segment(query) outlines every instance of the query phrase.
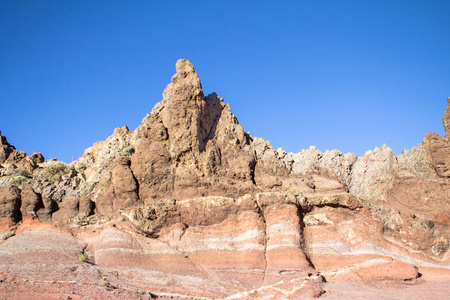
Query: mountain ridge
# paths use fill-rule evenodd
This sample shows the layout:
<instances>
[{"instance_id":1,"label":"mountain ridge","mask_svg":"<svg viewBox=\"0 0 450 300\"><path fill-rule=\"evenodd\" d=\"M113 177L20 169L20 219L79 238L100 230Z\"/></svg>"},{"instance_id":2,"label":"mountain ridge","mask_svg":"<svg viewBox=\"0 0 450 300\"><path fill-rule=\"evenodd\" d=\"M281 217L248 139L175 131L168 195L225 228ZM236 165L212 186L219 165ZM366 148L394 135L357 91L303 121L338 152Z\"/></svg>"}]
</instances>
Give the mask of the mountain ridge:
<instances>
[{"instance_id":1,"label":"mountain ridge","mask_svg":"<svg viewBox=\"0 0 450 300\"><path fill-rule=\"evenodd\" d=\"M10 263L17 250L13 242L26 241L27 235L39 236L41 230L55 229L62 245L71 239L63 234L69 231L83 247L69 250L85 254L92 262L89 272L102 269L117 273L114 283L123 294L130 285L164 299L166 294L189 298L192 289L196 297L245 299L266 296L275 299L308 296L315 297L339 292L326 283L343 284L350 282L367 287L360 277L366 273L368 283L377 283L386 280L394 286L405 281L421 284L419 273L431 266L430 276L449 268L450 198L450 97L443 122L446 133L444 138L434 133L427 134L419 145L396 156L387 145L367 151L362 157L336 150L321 152L313 146L298 153L286 153L282 148L274 149L270 142L246 133L228 106L215 92L205 97L199 78L190 60L177 60L175 74L163 92L163 98L131 133L128 127L116 128L111 136L87 149L79 159L67 165L55 160L46 161L38 152L29 156L17 150L1 136L0 167L0 233L17 232L16 236L0 244L0 254L6 259L0 270L19 268L20 262ZM32 261L27 263L25 272L16 271L9 281L18 286L23 278L47 276L34 269ZM157 283L161 274L171 278L161 289ZM93 289L103 295L106 291L91 282ZM290 290L288 282L297 282L299 287ZM193 286L188 282L192 276L200 283ZM80 278L94 282L95 275ZM149 272L153 274L147 281L142 279ZM137 275L132 275L127 268L134 268ZM43 280L40 284L45 289L50 289ZM68 261L69 265L80 267L76 262ZM39 257L40 250L32 252Z\"/></svg>"}]
</instances>

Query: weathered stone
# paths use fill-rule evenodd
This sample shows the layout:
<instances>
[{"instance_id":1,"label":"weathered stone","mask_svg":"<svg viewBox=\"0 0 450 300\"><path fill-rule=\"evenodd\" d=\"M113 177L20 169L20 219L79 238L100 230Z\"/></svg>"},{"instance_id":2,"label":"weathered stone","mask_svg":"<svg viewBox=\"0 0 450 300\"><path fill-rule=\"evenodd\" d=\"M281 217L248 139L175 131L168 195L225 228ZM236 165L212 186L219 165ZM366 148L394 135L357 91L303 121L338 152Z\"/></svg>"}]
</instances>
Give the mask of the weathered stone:
<instances>
[{"instance_id":1,"label":"weathered stone","mask_svg":"<svg viewBox=\"0 0 450 300\"><path fill-rule=\"evenodd\" d=\"M94 202L89 198L85 197L84 197L79 200L79 211L78 215L81 217L87 217L93 214L95 206Z\"/></svg>"},{"instance_id":2,"label":"weathered stone","mask_svg":"<svg viewBox=\"0 0 450 300\"><path fill-rule=\"evenodd\" d=\"M45 159L41 153L35 152L30 156L29 156L31 160L35 162L37 164L42 163L46 160Z\"/></svg>"},{"instance_id":3,"label":"weathered stone","mask_svg":"<svg viewBox=\"0 0 450 300\"><path fill-rule=\"evenodd\" d=\"M281 280L306 274L315 272L303 250L302 232L301 223L299 217L298 206L291 204L273 204L264 208L264 214L266 229L266 275L263 284L269 285Z\"/></svg>"},{"instance_id":4,"label":"weathered stone","mask_svg":"<svg viewBox=\"0 0 450 300\"><path fill-rule=\"evenodd\" d=\"M0 164L4 163L8 158L10 154L14 152L15 150L14 146L10 145L7 141L6 137L1 134L1 130L0 133Z\"/></svg>"},{"instance_id":5,"label":"weathered stone","mask_svg":"<svg viewBox=\"0 0 450 300\"><path fill-rule=\"evenodd\" d=\"M138 185L136 180L129 166L130 162L128 158L124 156L119 156L117 160L117 165L114 169L112 173L112 182L114 190L114 194L116 198L114 204L115 208L120 209L130 208L140 206L143 202L139 201L138 190Z\"/></svg>"},{"instance_id":6,"label":"weathered stone","mask_svg":"<svg viewBox=\"0 0 450 300\"><path fill-rule=\"evenodd\" d=\"M23 151L15 151L11 153L10 153L7 159L6 159L4 163L9 164L15 163L19 162L27 156L25 152Z\"/></svg>"},{"instance_id":7,"label":"weathered stone","mask_svg":"<svg viewBox=\"0 0 450 300\"><path fill-rule=\"evenodd\" d=\"M450 143L445 141L442 137L434 133L429 133L424 137L423 144L426 152L430 158L430 160L435 169L438 176L443 177L450 177Z\"/></svg>"},{"instance_id":8,"label":"weathered stone","mask_svg":"<svg viewBox=\"0 0 450 300\"><path fill-rule=\"evenodd\" d=\"M36 213L39 209L44 208L40 195L36 194L32 187L28 185L27 185L22 189L21 193L21 197L22 201L20 211L21 209L22 217L29 215L35 217L36 217Z\"/></svg>"},{"instance_id":9,"label":"weathered stone","mask_svg":"<svg viewBox=\"0 0 450 300\"><path fill-rule=\"evenodd\" d=\"M227 105L223 104L223 99L214 94L204 97L198 77L190 62L181 59L177 64L177 73L172 77L172 81L166 88L163 94L164 98L143 121L140 127L136 130L138 137L135 154L131 157L131 168L139 186L139 197L147 204L157 198L171 196L182 199L206 195L237 195L241 192L255 188L254 181L255 158L252 150L244 149L248 142L246 135Z\"/></svg>"},{"instance_id":10,"label":"weathered stone","mask_svg":"<svg viewBox=\"0 0 450 300\"><path fill-rule=\"evenodd\" d=\"M75 199L67 199L60 204L58 210L52 214L52 221L62 225L69 223L70 219L71 219L77 216L79 211L79 199L73 198Z\"/></svg>"},{"instance_id":11,"label":"weathered stone","mask_svg":"<svg viewBox=\"0 0 450 300\"><path fill-rule=\"evenodd\" d=\"M8 225L8 226L13 224L19 221L21 217L20 209L21 205L20 191L17 187L13 186L7 187L0 187L0 225L3 223ZM5 229L1 226L0 227L1 229Z\"/></svg>"},{"instance_id":12,"label":"weathered stone","mask_svg":"<svg viewBox=\"0 0 450 300\"><path fill-rule=\"evenodd\" d=\"M52 213L58 209L58 207L56 203L51 199L43 196L42 201L44 207L39 209L36 213L38 217L39 220L43 222L49 222L51 221Z\"/></svg>"},{"instance_id":13,"label":"weathered stone","mask_svg":"<svg viewBox=\"0 0 450 300\"><path fill-rule=\"evenodd\" d=\"M408 179L409 178L420 177L429 178L433 178L437 177L437 173L432 160L423 142L419 144L419 145L408 150L404 149L402 153L397 156L398 163L399 164L395 166L397 175L400 178Z\"/></svg>"},{"instance_id":14,"label":"weathered stone","mask_svg":"<svg viewBox=\"0 0 450 300\"><path fill-rule=\"evenodd\" d=\"M351 179L349 186L350 192L357 197L369 200L377 199L385 201L387 199L388 191L392 186L394 178L394 166L397 160L391 149L385 145L380 148L376 148L372 151L368 151L356 161L352 168Z\"/></svg>"}]
</instances>

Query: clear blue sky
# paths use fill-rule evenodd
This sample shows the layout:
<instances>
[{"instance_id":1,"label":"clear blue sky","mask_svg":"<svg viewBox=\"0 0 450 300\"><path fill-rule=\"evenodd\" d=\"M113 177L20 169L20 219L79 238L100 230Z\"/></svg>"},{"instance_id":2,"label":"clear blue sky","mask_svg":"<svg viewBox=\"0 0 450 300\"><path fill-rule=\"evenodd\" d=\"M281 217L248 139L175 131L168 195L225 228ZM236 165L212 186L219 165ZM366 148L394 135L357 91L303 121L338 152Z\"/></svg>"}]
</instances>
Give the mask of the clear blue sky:
<instances>
[{"instance_id":1,"label":"clear blue sky","mask_svg":"<svg viewBox=\"0 0 450 300\"><path fill-rule=\"evenodd\" d=\"M314 144L321 150L336 149L361 155L367 150L387 144L397 154L420 143L427 132L444 133L441 121L450 92L450 1L178 1L40 1L0 0L0 129L12 144L30 154L34 151L41 152L48 159L55 157L67 162L78 158L86 148L112 134L115 127L126 125L133 131L142 119L162 97L162 92L175 71L176 59L186 58L192 61L201 79L205 94L216 92L225 99L245 129L253 135L269 139L275 148L282 147L289 152L297 152Z\"/></svg>"}]
</instances>

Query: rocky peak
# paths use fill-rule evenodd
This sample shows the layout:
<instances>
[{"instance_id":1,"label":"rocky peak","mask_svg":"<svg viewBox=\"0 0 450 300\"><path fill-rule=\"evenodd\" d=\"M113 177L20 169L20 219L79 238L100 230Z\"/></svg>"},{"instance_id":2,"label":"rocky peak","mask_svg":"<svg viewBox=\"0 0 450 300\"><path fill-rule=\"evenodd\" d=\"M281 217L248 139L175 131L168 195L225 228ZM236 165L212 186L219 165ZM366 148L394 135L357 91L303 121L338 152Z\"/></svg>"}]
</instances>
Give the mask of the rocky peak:
<instances>
[{"instance_id":1,"label":"rocky peak","mask_svg":"<svg viewBox=\"0 0 450 300\"><path fill-rule=\"evenodd\" d=\"M9 144L5 136L2 135L0 130L0 164L3 163L4 163L11 153L15 151L15 147Z\"/></svg>"},{"instance_id":2,"label":"rocky peak","mask_svg":"<svg viewBox=\"0 0 450 300\"><path fill-rule=\"evenodd\" d=\"M24 169L28 172L32 172L33 170L37 168L37 164L44 162L44 158L41 153L35 152L30 156L26 155L25 151L18 150L13 146L9 144L6 137L2 135L0 130L0 164L9 165L9 171L4 172L3 174L11 175L11 170L19 169Z\"/></svg>"},{"instance_id":3,"label":"rocky peak","mask_svg":"<svg viewBox=\"0 0 450 300\"><path fill-rule=\"evenodd\" d=\"M202 89L201 83L197 74L191 62L185 59L179 59L176 64L176 73L172 78L171 82L166 88L163 93L162 108L156 118L161 120L168 133L170 139L169 144L169 150L172 158L179 159L182 155L188 151L201 152L205 150L205 145L215 121L216 120L224 105L220 98L214 95L211 95L205 98Z\"/></svg>"},{"instance_id":4,"label":"rocky peak","mask_svg":"<svg viewBox=\"0 0 450 300\"><path fill-rule=\"evenodd\" d=\"M163 93L163 100L155 106L151 113L146 116L137 130L136 153L132 156L131 167L141 188L140 195L146 198L173 192L177 190L183 191L184 195L197 196L205 193L205 189L220 177L227 176L232 173L231 177L236 176L241 180L253 182L252 174L253 158L251 151L244 150L247 140L246 135L227 105L223 104L223 99L214 93L205 97L202 88L199 78L191 62L185 59L181 59L176 62L176 73L172 78ZM226 194L228 189L221 186L219 194Z\"/></svg>"},{"instance_id":5,"label":"rocky peak","mask_svg":"<svg viewBox=\"0 0 450 300\"><path fill-rule=\"evenodd\" d=\"M176 64L176 74L172 75L171 82L167 86L163 93L163 103L165 107L170 107L174 104L185 107L193 106L203 100L203 93L201 84L198 76L191 62L185 59L179 59Z\"/></svg>"},{"instance_id":6,"label":"rocky peak","mask_svg":"<svg viewBox=\"0 0 450 300\"><path fill-rule=\"evenodd\" d=\"M1 134L1 130L0 133L0 145L8 145L8 143L6 137Z\"/></svg>"}]
</instances>

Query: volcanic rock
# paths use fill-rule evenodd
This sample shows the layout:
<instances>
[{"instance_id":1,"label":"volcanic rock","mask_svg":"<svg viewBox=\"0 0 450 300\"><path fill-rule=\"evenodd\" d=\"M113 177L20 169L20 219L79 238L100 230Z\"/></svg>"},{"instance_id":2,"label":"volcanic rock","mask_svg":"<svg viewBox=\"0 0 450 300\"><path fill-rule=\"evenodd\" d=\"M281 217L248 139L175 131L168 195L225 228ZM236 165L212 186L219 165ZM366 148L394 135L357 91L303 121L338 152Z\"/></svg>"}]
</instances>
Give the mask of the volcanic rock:
<instances>
[{"instance_id":1,"label":"volcanic rock","mask_svg":"<svg viewBox=\"0 0 450 300\"><path fill-rule=\"evenodd\" d=\"M230 110L229 106L223 103L223 99L214 94L204 97L198 77L191 63L186 60L179 60L176 67L177 73L172 77L172 81L166 88L163 94L163 99L143 121L136 131L138 135L135 154L131 158L131 168L139 186L139 197L146 203L151 203L155 198L173 196L181 199L209 194L224 195L238 195L254 189L254 176L255 158L252 150L246 149L250 140Z\"/></svg>"},{"instance_id":2,"label":"volcanic rock","mask_svg":"<svg viewBox=\"0 0 450 300\"><path fill-rule=\"evenodd\" d=\"M11 153L15 151L15 148L8 143L6 137L2 135L0 130L0 164L4 163L7 159Z\"/></svg>"},{"instance_id":3,"label":"volcanic rock","mask_svg":"<svg viewBox=\"0 0 450 300\"><path fill-rule=\"evenodd\" d=\"M352 167L351 180L349 185L349 189L352 194L360 198L371 200L375 199L386 200L388 190L391 188L394 178L394 165L396 164L397 160L391 149L385 145L380 148L376 148L372 151L367 151L363 156L359 158Z\"/></svg>"},{"instance_id":4,"label":"volcanic rock","mask_svg":"<svg viewBox=\"0 0 450 300\"><path fill-rule=\"evenodd\" d=\"M11 186L7 187L0 187L0 232L6 232L13 225L19 221L21 217L20 211L21 203L20 193L20 189L15 186Z\"/></svg>"},{"instance_id":5,"label":"volcanic rock","mask_svg":"<svg viewBox=\"0 0 450 300\"><path fill-rule=\"evenodd\" d=\"M138 187L137 183L129 166L130 160L125 156L119 156L117 159L117 164L112 173L112 182L114 190L114 194L117 200L113 203L117 209L132 208L130 207L140 206L139 198L138 193Z\"/></svg>"},{"instance_id":6,"label":"volcanic rock","mask_svg":"<svg viewBox=\"0 0 450 300\"><path fill-rule=\"evenodd\" d=\"M22 214L22 217L29 215L34 216L36 216L36 213L39 209L44 207L41 199L39 195L36 194L31 186L27 185L22 189L21 194L21 205L20 209Z\"/></svg>"},{"instance_id":7,"label":"volcanic rock","mask_svg":"<svg viewBox=\"0 0 450 300\"><path fill-rule=\"evenodd\" d=\"M436 172L439 177L450 177L450 143L445 141L442 137L434 133L428 133L424 138L423 143L427 153L434 167Z\"/></svg>"},{"instance_id":8,"label":"volcanic rock","mask_svg":"<svg viewBox=\"0 0 450 300\"><path fill-rule=\"evenodd\" d=\"M125 126L116 129L105 141L97 142L76 161L68 165L54 160L44 161L42 154L18 151L0 135L0 245L0 298L18 299L38 297L42 298L185 299L302 299L310 297L347 298L443 298L449 294L450 179L449 107L443 116L445 139L434 133L427 134L419 145L396 156L387 145L368 151L361 157L336 150L322 152L313 146L298 153L286 153L282 148L274 149L270 143L245 131L222 98L213 93L205 97L198 75L190 61L183 59L176 63L176 72L163 93L163 98L143 119L139 127L131 131Z\"/></svg>"},{"instance_id":9,"label":"volcanic rock","mask_svg":"<svg viewBox=\"0 0 450 300\"><path fill-rule=\"evenodd\" d=\"M95 208L95 204L94 203L90 198L84 197L79 200L79 204L78 205L79 211L78 215L81 217L87 217L93 214Z\"/></svg>"}]
</instances>

